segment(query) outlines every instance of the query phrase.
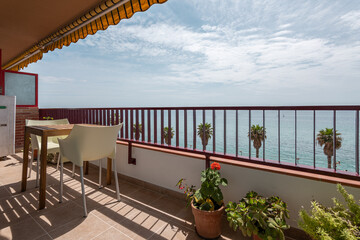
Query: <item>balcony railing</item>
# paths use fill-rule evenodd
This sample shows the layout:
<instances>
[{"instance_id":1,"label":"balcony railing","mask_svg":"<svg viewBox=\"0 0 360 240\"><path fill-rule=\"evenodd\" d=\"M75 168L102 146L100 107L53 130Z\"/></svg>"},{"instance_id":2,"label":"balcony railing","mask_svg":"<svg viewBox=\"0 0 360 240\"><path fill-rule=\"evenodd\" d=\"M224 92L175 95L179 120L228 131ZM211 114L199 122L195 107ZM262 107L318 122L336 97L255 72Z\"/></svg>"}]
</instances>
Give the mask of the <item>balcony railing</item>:
<instances>
[{"instance_id":1,"label":"balcony railing","mask_svg":"<svg viewBox=\"0 0 360 240\"><path fill-rule=\"evenodd\" d=\"M202 154L208 159L213 156L308 172L359 180L359 114L360 106L286 106L276 107L259 106L255 107L173 107L141 108L97 108L63 109L40 109L40 118L50 116L55 119L68 118L71 123L86 123L106 125L113 125L123 121L124 125L119 134L119 139L129 142L129 147L134 143L149 145L176 150ZM317 145L317 135L320 129L332 128L334 133L338 130L343 138L341 149L333 148L331 169L327 167L327 160L322 148ZM253 156L256 149L252 146L252 142L248 135L253 124L258 125L266 129L266 138L262 139L261 151L258 152L259 157ZM202 135L204 139L200 139L199 124L211 123L213 133L207 145L201 143L205 141L205 127ZM333 146L337 145L336 138L333 138Z\"/></svg>"}]
</instances>

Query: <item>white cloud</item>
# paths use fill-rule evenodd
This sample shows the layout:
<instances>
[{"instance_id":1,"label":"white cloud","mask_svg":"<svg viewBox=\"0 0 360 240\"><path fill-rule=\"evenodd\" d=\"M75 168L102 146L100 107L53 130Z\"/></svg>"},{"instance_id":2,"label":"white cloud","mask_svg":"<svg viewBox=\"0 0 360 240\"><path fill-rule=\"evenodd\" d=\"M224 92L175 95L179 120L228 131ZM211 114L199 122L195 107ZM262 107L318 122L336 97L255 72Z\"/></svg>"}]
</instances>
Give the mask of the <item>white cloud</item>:
<instances>
[{"instance_id":1,"label":"white cloud","mask_svg":"<svg viewBox=\"0 0 360 240\"><path fill-rule=\"evenodd\" d=\"M65 83L74 82L74 79L65 77L49 76L40 76L39 79L40 82L48 83L52 84L57 83Z\"/></svg>"},{"instance_id":2,"label":"white cloud","mask_svg":"<svg viewBox=\"0 0 360 240\"><path fill-rule=\"evenodd\" d=\"M355 30L360 29L360 11L351 11L346 14L342 16L341 15L341 20L346 24L350 26L351 28Z\"/></svg>"},{"instance_id":3,"label":"white cloud","mask_svg":"<svg viewBox=\"0 0 360 240\"><path fill-rule=\"evenodd\" d=\"M284 29L288 28L292 26L292 24L288 23L286 24L281 25L277 28L280 29Z\"/></svg>"},{"instance_id":4,"label":"white cloud","mask_svg":"<svg viewBox=\"0 0 360 240\"><path fill-rule=\"evenodd\" d=\"M282 30L284 31L280 31L273 34L273 36L280 36L287 35L292 33L292 31L286 30Z\"/></svg>"},{"instance_id":5,"label":"white cloud","mask_svg":"<svg viewBox=\"0 0 360 240\"><path fill-rule=\"evenodd\" d=\"M138 55L148 57L158 57L154 60L167 59L166 64L168 71L154 77L160 81L162 80L179 82L211 83L262 84L268 88L280 88L302 86L309 84L314 85L329 82L334 83L342 76L353 76L360 74L360 70L354 63L360 61L360 42L344 45L335 45L329 39L302 37L298 37L288 30L266 32L252 28L238 31L229 27L220 28L216 26L204 25L199 29L173 24L160 23L148 25L133 25L114 28L91 40L90 46L95 45L105 51L134 52Z\"/></svg>"},{"instance_id":6,"label":"white cloud","mask_svg":"<svg viewBox=\"0 0 360 240\"><path fill-rule=\"evenodd\" d=\"M73 78L66 77L50 76L39 76L39 80L41 83L54 84L68 84L77 83L84 83L88 81L82 79L81 80L77 80Z\"/></svg>"}]
</instances>

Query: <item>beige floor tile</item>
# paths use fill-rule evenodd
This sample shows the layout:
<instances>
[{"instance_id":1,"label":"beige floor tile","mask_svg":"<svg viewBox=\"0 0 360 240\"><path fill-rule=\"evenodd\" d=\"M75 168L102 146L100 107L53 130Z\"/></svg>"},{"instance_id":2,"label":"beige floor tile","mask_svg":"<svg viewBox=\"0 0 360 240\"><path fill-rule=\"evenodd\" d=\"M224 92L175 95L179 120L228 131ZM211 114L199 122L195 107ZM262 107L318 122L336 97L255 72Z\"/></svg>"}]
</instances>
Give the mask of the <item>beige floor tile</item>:
<instances>
[{"instance_id":1,"label":"beige floor tile","mask_svg":"<svg viewBox=\"0 0 360 240\"><path fill-rule=\"evenodd\" d=\"M10 239L17 240L15 239L22 240L26 239L28 240L35 239L40 236L44 235L47 233L30 217L29 217L24 220L18 223L1 229L0 232L0 239Z\"/></svg>"},{"instance_id":2,"label":"beige floor tile","mask_svg":"<svg viewBox=\"0 0 360 240\"><path fill-rule=\"evenodd\" d=\"M141 224L136 223L133 221L129 220L125 220L120 223L122 224L118 224L114 226L114 227L128 236L133 239L147 239L149 238L156 232L161 228L165 226L166 222L162 221L162 220L152 216L150 216Z\"/></svg>"},{"instance_id":3,"label":"beige floor tile","mask_svg":"<svg viewBox=\"0 0 360 240\"><path fill-rule=\"evenodd\" d=\"M162 197L163 195L160 193L150 190L143 188L144 189L139 189L139 190L127 195L130 198L136 201L144 204L148 204L152 202L156 201Z\"/></svg>"},{"instance_id":4,"label":"beige floor tile","mask_svg":"<svg viewBox=\"0 0 360 240\"><path fill-rule=\"evenodd\" d=\"M129 195L132 193L143 189L142 187L122 180L119 181L119 186L120 194L128 196ZM110 186L110 188L115 189L115 188L114 184Z\"/></svg>"},{"instance_id":5,"label":"beige floor tile","mask_svg":"<svg viewBox=\"0 0 360 240\"><path fill-rule=\"evenodd\" d=\"M130 204L115 206L115 207L120 209L111 212L114 213L113 217L110 217L114 227L125 234L131 238L136 239L146 239L150 237L161 228L165 226L166 222L163 218L157 215L154 211L150 210L145 207L138 207L142 205L137 205L137 203L128 203ZM101 212L103 215L105 211L102 210ZM112 215L107 214L107 218ZM109 221L109 219L106 220Z\"/></svg>"},{"instance_id":6,"label":"beige floor tile","mask_svg":"<svg viewBox=\"0 0 360 240\"><path fill-rule=\"evenodd\" d=\"M57 228L62 226L70 222L71 221L78 219L83 219L83 208L73 202L69 202L67 203L61 204L62 206L54 209L37 211L36 213L32 214L34 218L46 231L50 231Z\"/></svg>"},{"instance_id":7,"label":"beige floor tile","mask_svg":"<svg viewBox=\"0 0 360 240\"><path fill-rule=\"evenodd\" d=\"M194 231L188 228L181 226L180 227L170 222L171 223L167 223L165 227L161 229L150 238L152 240L163 240L167 239L178 240L185 240L200 239Z\"/></svg>"},{"instance_id":8,"label":"beige floor tile","mask_svg":"<svg viewBox=\"0 0 360 240\"><path fill-rule=\"evenodd\" d=\"M0 186L0 199L7 198L8 198L12 195L11 194L4 186Z\"/></svg>"},{"instance_id":9,"label":"beige floor tile","mask_svg":"<svg viewBox=\"0 0 360 240\"><path fill-rule=\"evenodd\" d=\"M181 209L175 216L173 221L178 224L180 224L186 227L190 227L193 228L194 226L194 218L192 212L191 207L187 207L182 209Z\"/></svg>"},{"instance_id":10,"label":"beige floor tile","mask_svg":"<svg viewBox=\"0 0 360 240\"><path fill-rule=\"evenodd\" d=\"M124 234L113 227L111 227L111 228L92 239L97 240L131 240L131 238L130 238Z\"/></svg>"},{"instance_id":11,"label":"beige floor tile","mask_svg":"<svg viewBox=\"0 0 360 240\"><path fill-rule=\"evenodd\" d=\"M35 212L36 210L35 206L33 206L27 205L23 206L14 200L16 198L10 198L8 199L2 199L0 202L0 228L4 228L5 227L10 226L23 220L29 217L29 213L31 212Z\"/></svg>"},{"instance_id":12,"label":"beige floor tile","mask_svg":"<svg viewBox=\"0 0 360 240\"><path fill-rule=\"evenodd\" d=\"M79 218L69 222L66 224L54 230L49 232L50 236L55 239L64 239L68 240L73 239L90 239L100 234L110 228L110 226L92 214L90 214L85 218Z\"/></svg>"},{"instance_id":13,"label":"beige floor tile","mask_svg":"<svg viewBox=\"0 0 360 240\"><path fill-rule=\"evenodd\" d=\"M96 210L92 211L92 213L93 213L104 221L113 226L117 224L121 224L122 221L128 220L132 221L135 217L144 211L142 206L136 203L131 202L122 200L124 201L118 202L114 204L110 204Z\"/></svg>"},{"instance_id":14,"label":"beige floor tile","mask_svg":"<svg viewBox=\"0 0 360 240\"><path fill-rule=\"evenodd\" d=\"M118 202L117 200L115 191L112 191L108 189L97 189L89 190L86 195L86 199L88 211L91 211L102 207L110 204L114 204ZM78 198L74 200L74 201L80 205L82 205L83 204L81 195Z\"/></svg>"},{"instance_id":15,"label":"beige floor tile","mask_svg":"<svg viewBox=\"0 0 360 240\"><path fill-rule=\"evenodd\" d=\"M16 164L21 162L19 160L21 159L22 162L22 155L21 153L21 157L19 157L15 155L13 155L20 159L18 160L11 156L3 157L0 158L0 168L2 168L12 164Z\"/></svg>"},{"instance_id":16,"label":"beige floor tile","mask_svg":"<svg viewBox=\"0 0 360 240\"><path fill-rule=\"evenodd\" d=\"M160 212L171 215L175 216L177 214L182 210L186 208L186 203L185 203L182 201L166 196L163 196L155 201L154 201L149 204L150 205L155 208Z\"/></svg>"},{"instance_id":17,"label":"beige floor tile","mask_svg":"<svg viewBox=\"0 0 360 240\"><path fill-rule=\"evenodd\" d=\"M52 238L47 234L41 236L40 237L35 239L36 240L52 240Z\"/></svg>"}]
</instances>

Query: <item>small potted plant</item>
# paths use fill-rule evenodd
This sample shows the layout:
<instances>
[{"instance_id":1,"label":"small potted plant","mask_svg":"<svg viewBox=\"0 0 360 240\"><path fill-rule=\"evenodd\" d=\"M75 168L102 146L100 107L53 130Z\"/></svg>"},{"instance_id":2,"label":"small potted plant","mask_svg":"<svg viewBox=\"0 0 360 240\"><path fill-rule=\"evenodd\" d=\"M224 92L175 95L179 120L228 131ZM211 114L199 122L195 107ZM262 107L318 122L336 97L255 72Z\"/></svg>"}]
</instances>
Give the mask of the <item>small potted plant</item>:
<instances>
[{"instance_id":1,"label":"small potted plant","mask_svg":"<svg viewBox=\"0 0 360 240\"><path fill-rule=\"evenodd\" d=\"M45 117L43 117L43 120L54 120L53 117L49 116Z\"/></svg>"},{"instance_id":2,"label":"small potted plant","mask_svg":"<svg viewBox=\"0 0 360 240\"><path fill-rule=\"evenodd\" d=\"M264 239L268 240L277 239L284 240L285 238L283 230L288 229L290 226L286 222L286 218L289 218L286 202L284 202L278 197L273 196L268 198L262 197L253 191L249 191L245 197L241 199L239 203L229 202L226 208L227 215L227 219L231 228L235 231L239 228L241 230L243 235L249 237L253 236L253 240Z\"/></svg>"},{"instance_id":3,"label":"small potted plant","mask_svg":"<svg viewBox=\"0 0 360 240\"><path fill-rule=\"evenodd\" d=\"M197 131L198 129L197 133L201 140L202 144L206 150L206 146L208 145L208 141L211 137L213 134L213 128L212 128L210 123L205 123L204 127L202 122L198 126Z\"/></svg>"},{"instance_id":4,"label":"small potted plant","mask_svg":"<svg viewBox=\"0 0 360 240\"><path fill-rule=\"evenodd\" d=\"M221 167L219 163L213 162L211 167L201 172L201 181L202 183L200 188L196 190L194 185L189 186L185 183L185 179L180 179L177 185L185 194L188 202L188 206L191 205L195 221L196 230L199 235L206 239L213 239L219 237L221 234L221 218L224 211L223 195L220 186L227 186L227 181L225 178L221 178L220 171Z\"/></svg>"},{"instance_id":5,"label":"small potted plant","mask_svg":"<svg viewBox=\"0 0 360 240\"><path fill-rule=\"evenodd\" d=\"M133 132L135 136L135 140L139 140L140 138L141 133L142 135L142 124L138 124L138 130L137 132L137 128L136 124L133 124Z\"/></svg>"},{"instance_id":6,"label":"small potted plant","mask_svg":"<svg viewBox=\"0 0 360 240\"><path fill-rule=\"evenodd\" d=\"M170 133L170 138L172 139L174 135L174 131L172 127L171 126L170 132L168 128L169 127L164 127L163 132L164 139L165 143L169 145L169 135Z\"/></svg>"}]
</instances>

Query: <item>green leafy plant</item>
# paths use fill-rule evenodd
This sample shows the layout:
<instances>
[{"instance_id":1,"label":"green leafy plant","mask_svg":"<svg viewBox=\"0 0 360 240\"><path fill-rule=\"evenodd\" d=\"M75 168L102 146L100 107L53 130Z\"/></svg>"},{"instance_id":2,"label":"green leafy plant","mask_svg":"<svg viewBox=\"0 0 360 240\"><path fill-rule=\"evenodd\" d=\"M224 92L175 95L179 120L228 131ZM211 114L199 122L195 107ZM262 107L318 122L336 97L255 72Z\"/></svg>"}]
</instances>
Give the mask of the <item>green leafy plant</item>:
<instances>
[{"instance_id":1,"label":"green leafy plant","mask_svg":"<svg viewBox=\"0 0 360 240\"><path fill-rule=\"evenodd\" d=\"M57 158L59 153L54 153L56 154L52 153L48 153L50 154L47 154L47 162L49 163L56 164L57 162Z\"/></svg>"},{"instance_id":2,"label":"green leafy plant","mask_svg":"<svg viewBox=\"0 0 360 240\"><path fill-rule=\"evenodd\" d=\"M164 127L163 131L163 135L165 143L168 144L169 144L169 135L171 134L170 138L172 139L174 135L174 131L172 127L171 126L170 132L168 128L169 127Z\"/></svg>"},{"instance_id":3,"label":"green leafy plant","mask_svg":"<svg viewBox=\"0 0 360 240\"><path fill-rule=\"evenodd\" d=\"M219 209L223 204L223 195L219 185L227 186L228 182L225 178L221 178L220 171L221 167L219 163L215 162L211 164L211 167L206 169L201 172L201 181L202 183L199 189L195 190L196 187L193 185L190 186L186 184L185 179L180 179L177 184L180 190L184 190L188 203L188 207L192 203L197 208L201 210L208 211L213 211Z\"/></svg>"},{"instance_id":4,"label":"green leafy plant","mask_svg":"<svg viewBox=\"0 0 360 240\"><path fill-rule=\"evenodd\" d=\"M347 191L338 183L337 188L338 192L343 196L347 207L342 204L335 198L333 198L334 207L325 207L316 201L312 201L311 204L312 208L310 214L306 210L302 209L299 213L300 218L299 222L299 226L315 240L351 240L360 239L360 206L354 199L353 195L347 193Z\"/></svg>"},{"instance_id":5,"label":"green leafy plant","mask_svg":"<svg viewBox=\"0 0 360 240\"><path fill-rule=\"evenodd\" d=\"M251 191L246 194L247 195L238 202L240 203L229 202L225 210L227 213L227 219L231 228L235 231L239 228L241 230L243 235L246 236L258 235L262 239L269 239L267 240L278 239L283 240L285 238L283 230L290 228L285 219L289 217L286 203L282 201L279 197L273 196L268 198L260 196L255 191Z\"/></svg>"},{"instance_id":6,"label":"green leafy plant","mask_svg":"<svg viewBox=\"0 0 360 240\"><path fill-rule=\"evenodd\" d=\"M45 117L43 117L43 120L53 120L53 117L49 116Z\"/></svg>"},{"instance_id":7,"label":"green leafy plant","mask_svg":"<svg viewBox=\"0 0 360 240\"><path fill-rule=\"evenodd\" d=\"M136 124L133 124L133 132L135 135L135 139L138 140L140 139L140 135L142 134L142 124L138 124L138 130L137 132L137 128Z\"/></svg>"},{"instance_id":8,"label":"green leafy plant","mask_svg":"<svg viewBox=\"0 0 360 240\"><path fill-rule=\"evenodd\" d=\"M318 134L316 139L318 144L322 147L324 146L323 150L325 155L327 156L328 162L328 168L331 168L332 163L333 149L333 138L334 134L333 132L333 128L325 128L325 131L324 129L320 130ZM336 149L340 149L342 145L342 138L339 136L342 134L337 132L339 131L336 131Z\"/></svg>"},{"instance_id":9,"label":"green leafy plant","mask_svg":"<svg viewBox=\"0 0 360 240\"><path fill-rule=\"evenodd\" d=\"M206 148L207 144L208 146L208 141L211 137L213 134L213 128L212 128L210 123L205 123L204 127L202 122L198 125L197 132L197 133L200 138L202 142L202 145Z\"/></svg>"},{"instance_id":10,"label":"green leafy plant","mask_svg":"<svg viewBox=\"0 0 360 240\"><path fill-rule=\"evenodd\" d=\"M262 140L263 142L265 138L266 140L266 129L259 125L252 125L250 131L250 133L248 133L248 137L250 137L253 142L253 145L256 150L256 158L259 158L259 149L260 149L262 145Z\"/></svg>"}]
</instances>

